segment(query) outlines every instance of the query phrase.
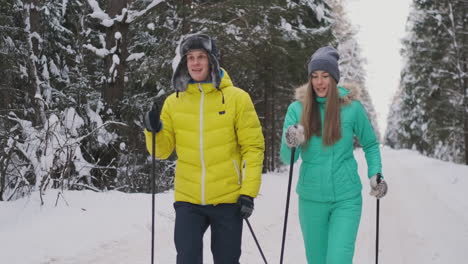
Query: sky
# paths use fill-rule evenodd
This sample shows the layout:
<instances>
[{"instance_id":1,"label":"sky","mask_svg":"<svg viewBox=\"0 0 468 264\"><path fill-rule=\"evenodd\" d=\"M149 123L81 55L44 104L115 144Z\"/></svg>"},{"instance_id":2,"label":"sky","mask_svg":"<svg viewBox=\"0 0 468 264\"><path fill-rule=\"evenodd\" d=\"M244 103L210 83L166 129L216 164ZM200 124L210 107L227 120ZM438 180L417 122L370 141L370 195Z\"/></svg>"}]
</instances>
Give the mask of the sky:
<instances>
[{"instance_id":1,"label":"sky","mask_svg":"<svg viewBox=\"0 0 468 264\"><path fill-rule=\"evenodd\" d=\"M128 194L115 191L104 192L48 190L43 198L45 203L41 208L39 193L11 202L0 202L0 259L3 264L147 264L151 258L151 194ZM388 195L380 200L379 264L412 264L417 263L434 264L468 263L468 201L465 196L468 185L468 166L460 165L429 158L409 150L394 150L383 146L382 151L383 173L389 186ZM282 172L264 174L259 196L255 200L255 210L249 219L269 264L279 262L289 168L284 167ZM353 264L364 264L375 263L376 199L370 196L364 154L360 148L355 153L363 186L363 208ZM174 215L172 190L156 195L155 255L156 263L163 264L175 263L176 252L173 242ZM306 264L304 248L299 223L295 188L300 162L295 164L284 256L284 263ZM244 224L241 263L257 264L263 262L249 230ZM204 264L212 264L208 229L204 243Z\"/></svg>"},{"instance_id":2,"label":"sky","mask_svg":"<svg viewBox=\"0 0 468 264\"><path fill-rule=\"evenodd\" d=\"M358 29L357 40L362 49L362 55L367 61L365 68L367 72L367 86L377 113L379 128L382 136L384 136L387 123L387 117L392 98L398 88L402 66L402 62L400 54L401 44L401 40L405 35L405 28L411 0L345 0L350 20Z\"/></svg>"}]
</instances>

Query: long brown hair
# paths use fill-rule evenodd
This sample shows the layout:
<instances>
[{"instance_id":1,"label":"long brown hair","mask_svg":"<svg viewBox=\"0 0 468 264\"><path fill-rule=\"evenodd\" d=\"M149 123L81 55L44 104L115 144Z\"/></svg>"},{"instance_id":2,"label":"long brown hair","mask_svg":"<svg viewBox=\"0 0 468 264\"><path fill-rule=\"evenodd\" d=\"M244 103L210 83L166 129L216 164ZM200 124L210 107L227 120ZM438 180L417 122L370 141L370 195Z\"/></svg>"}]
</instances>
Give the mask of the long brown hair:
<instances>
[{"instance_id":1,"label":"long brown hair","mask_svg":"<svg viewBox=\"0 0 468 264\"><path fill-rule=\"evenodd\" d=\"M339 97L337 85L334 79L330 78L330 85L328 89L325 111L324 122L324 127L322 141L324 146L331 146L341 138L341 119L340 115L341 109L341 101ZM309 80L305 97L303 104L302 116L300 122L304 129L304 134L307 143L313 135L318 136L322 136L322 124L320 116L319 104L316 100L317 96L313 88L311 78Z\"/></svg>"}]
</instances>

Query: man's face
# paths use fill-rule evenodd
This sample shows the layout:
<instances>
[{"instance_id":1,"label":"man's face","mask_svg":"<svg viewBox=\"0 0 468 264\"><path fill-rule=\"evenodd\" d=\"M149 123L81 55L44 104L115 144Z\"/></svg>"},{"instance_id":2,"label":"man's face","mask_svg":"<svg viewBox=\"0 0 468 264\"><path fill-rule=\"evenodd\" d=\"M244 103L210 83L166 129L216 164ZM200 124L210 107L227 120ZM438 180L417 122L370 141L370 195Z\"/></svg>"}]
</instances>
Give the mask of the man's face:
<instances>
[{"instance_id":1,"label":"man's face","mask_svg":"<svg viewBox=\"0 0 468 264\"><path fill-rule=\"evenodd\" d=\"M193 80L197 82L205 81L208 79L209 71L209 61L208 54L203 50L192 50L187 53L187 67L190 75Z\"/></svg>"}]
</instances>

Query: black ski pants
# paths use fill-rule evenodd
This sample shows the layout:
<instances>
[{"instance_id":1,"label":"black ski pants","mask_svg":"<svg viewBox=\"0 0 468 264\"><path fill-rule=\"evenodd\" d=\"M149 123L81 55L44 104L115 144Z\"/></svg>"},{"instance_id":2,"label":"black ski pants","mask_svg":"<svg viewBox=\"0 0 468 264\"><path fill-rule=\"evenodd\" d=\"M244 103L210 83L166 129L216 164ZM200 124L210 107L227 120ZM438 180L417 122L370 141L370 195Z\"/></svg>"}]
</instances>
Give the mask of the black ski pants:
<instances>
[{"instance_id":1,"label":"black ski pants","mask_svg":"<svg viewBox=\"0 0 468 264\"><path fill-rule=\"evenodd\" d=\"M197 205L185 202L175 202L174 206L176 214L174 239L177 252L177 264L203 264L203 236L209 225L211 229L211 249L215 264L239 264L241 252L241 242L243 222L238 205L236 204L219 204L215 206L211 205Z\"/></svg>"}]
</instances>

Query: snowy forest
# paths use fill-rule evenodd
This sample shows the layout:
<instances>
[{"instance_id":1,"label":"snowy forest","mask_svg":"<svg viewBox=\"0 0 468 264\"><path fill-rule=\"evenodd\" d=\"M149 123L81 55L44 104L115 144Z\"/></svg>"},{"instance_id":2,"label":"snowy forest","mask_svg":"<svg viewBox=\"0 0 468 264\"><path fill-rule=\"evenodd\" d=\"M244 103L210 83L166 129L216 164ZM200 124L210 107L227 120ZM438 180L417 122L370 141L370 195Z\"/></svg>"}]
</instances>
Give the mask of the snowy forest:
<instances>
[{"instance_id":1,"label":"snowy forest","mask_svg":"<svg viewBox=\"0 0 468 264\"><path fill-rule=\"evenodd\" d=\"M464 164L468 164L468 11L468 0L443 0L439 1L415 0L412 5L406 27L407 34L403 42L402 56L405 60L401 75L400 85L391 105L388 121L388 127L385 137L385 143L394 148L404 148L416 150L425 155L448 161Z\"/></svg>"},{"instance_id":2,"label":"snowy forest","mask_svg":"<svg viewBox=\"0 0 468 264\"><path fill-rule=\"evenodd\" d=\"M51 188L73 190L118 190L126 192L150 192L151 163L144 142L142 117L154 102L162 103L173 90L170 83L176 48L185 35L202 32L215 37L220 51L220 63L230 74L235 85L250 93L262 124L266 145L264 172L280 169L279 150L283 120L287 107L293 100L294 89L307 81L307 63L311 54L322 45L336 46L340 53L341 83L353 83L360 88L360 98L382 143L395 148L409 148L439 159L468 164L468 94L467 79L468 29L467 0L414 0L407 24L407 35L402 52L405 62L398 91L392 104L385 135L379 135L375 110L366 85L365 61L356 38L357 29L349 21L342 0L260 0L256 1L236 0L0 0L0 197L0 201L15 200L34 191L43 192ZM168 161L157 161L157 187L159 192L172 188L175 154Z\"/></svg>"}]
</instances>

